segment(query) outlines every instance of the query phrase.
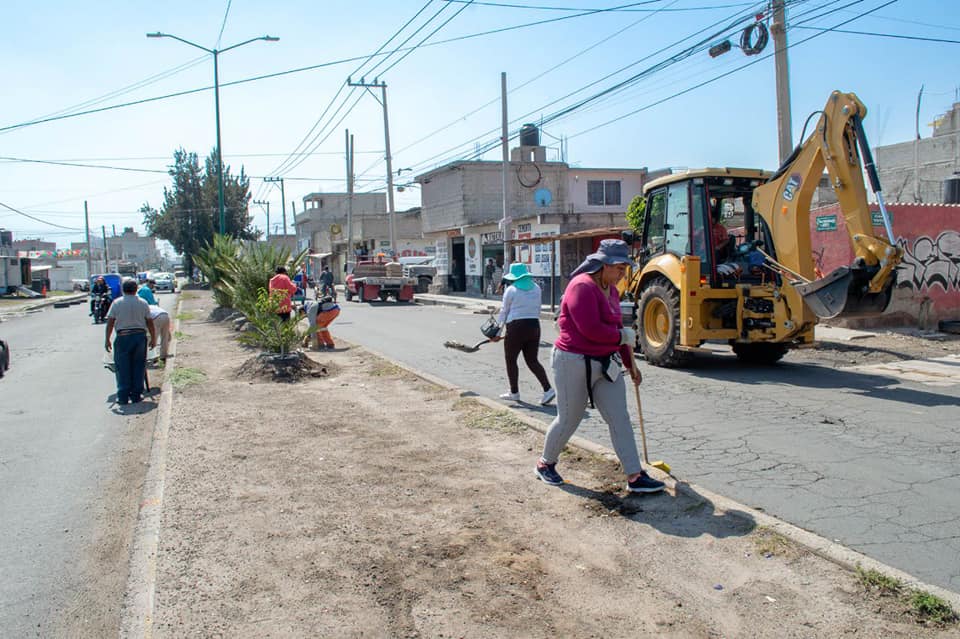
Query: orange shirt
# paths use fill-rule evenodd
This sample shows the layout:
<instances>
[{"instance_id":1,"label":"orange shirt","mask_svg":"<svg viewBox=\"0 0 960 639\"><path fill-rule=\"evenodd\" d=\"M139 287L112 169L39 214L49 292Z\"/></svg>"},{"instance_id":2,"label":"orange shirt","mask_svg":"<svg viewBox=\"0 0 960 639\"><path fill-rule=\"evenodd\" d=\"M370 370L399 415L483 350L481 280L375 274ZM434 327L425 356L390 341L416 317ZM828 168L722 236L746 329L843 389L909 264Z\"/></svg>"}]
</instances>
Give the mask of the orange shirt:
<instances>
[{"instance_id":1,"label":"orange shirt","mask_svg":"<svg viewBox=\"0 0 960 639\"><path fill-rule=\"evenodd\" d=\"M297 287L286 274L280 273L270 279L268 287L269 291L279 290L285 292L284 298L281 302L279 312L284 313L290 313L292 308L291 299L292 294L297 291Z\"/></svg>"}]
</instances>

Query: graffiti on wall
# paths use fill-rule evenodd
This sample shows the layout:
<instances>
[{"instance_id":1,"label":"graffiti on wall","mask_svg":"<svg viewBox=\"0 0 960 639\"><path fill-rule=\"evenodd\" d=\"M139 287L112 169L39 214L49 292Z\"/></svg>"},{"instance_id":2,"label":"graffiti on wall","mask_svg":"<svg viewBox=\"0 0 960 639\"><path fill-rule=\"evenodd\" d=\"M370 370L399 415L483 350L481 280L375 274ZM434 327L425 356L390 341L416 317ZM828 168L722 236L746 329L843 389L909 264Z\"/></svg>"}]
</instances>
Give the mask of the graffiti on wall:
<instances>
[{"instance_id":1,"label":"graffiti on wall","mask_svg":"<svg viewBox=\"0 0 960 639\"><path fill-rule=\"evenodd\" d=\"M952 289L960 291L960 231L948 230L939 234L935 240L926 235L915 238L912 247L908 246L909 241L901 238L898 243L904 251L904 257L898 269L897 284L898 288L909 288L918 291L939 286L945 291Z\"/></svg>"}]
</instances>

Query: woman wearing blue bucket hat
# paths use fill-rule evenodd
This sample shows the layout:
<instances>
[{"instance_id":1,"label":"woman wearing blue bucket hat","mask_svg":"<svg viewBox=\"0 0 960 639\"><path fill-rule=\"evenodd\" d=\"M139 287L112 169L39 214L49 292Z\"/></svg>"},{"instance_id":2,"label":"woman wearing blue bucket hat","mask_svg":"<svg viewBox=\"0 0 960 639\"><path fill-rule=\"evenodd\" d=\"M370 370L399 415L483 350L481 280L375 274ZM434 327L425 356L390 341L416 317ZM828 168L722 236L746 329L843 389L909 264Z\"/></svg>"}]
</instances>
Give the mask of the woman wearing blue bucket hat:
<instances>
[{"instance_id":1,"label":"woman wearing blue bucket hat","mask_svg":"<svg viewBox=\"0 0 960 639\"><path fill-rule=\"evenodd\" d=\"M561 485L564 481L556 470L559 455L580 424L588 403L596 407L608 425L611 442L627 477L627 489L632 492L651 493L663 490L665 484L648 476L642 469L633 428L627 406L622 367L628 368L633 384L641 384L641 374L629 354L636 335L632 328L623 327L617 283L624 277L627 265L633 265L627 244L621 240L605 239L600 242L597 252L592 254L574 271L563 295L558 320L559 336L555 343L551 359L557 391L558 413L547 431L542 454L535 467L537 477L551 485Z\"/></svg>"},{"instance_id":2,"label":"woman wearing blue bucket hat","mask_svg":"<svg viewBox=\"0 0 960 639\"><path fill-rule=\"evenodd\" d=\"M541 331L539 318L543 292L533 279L525 264L513 263L504 278L510 285L504 291L498 321L506 330L504 349L508 379L510 387L509 391L500 395L501 400L519 401L519 370L517 362L518 356L522 353L527 366L541 384L543 391L540 401L541 406L549 404L556 395L538 358ZM501 341L499 335L491 341Z\"/></svg>"}]
</instances>

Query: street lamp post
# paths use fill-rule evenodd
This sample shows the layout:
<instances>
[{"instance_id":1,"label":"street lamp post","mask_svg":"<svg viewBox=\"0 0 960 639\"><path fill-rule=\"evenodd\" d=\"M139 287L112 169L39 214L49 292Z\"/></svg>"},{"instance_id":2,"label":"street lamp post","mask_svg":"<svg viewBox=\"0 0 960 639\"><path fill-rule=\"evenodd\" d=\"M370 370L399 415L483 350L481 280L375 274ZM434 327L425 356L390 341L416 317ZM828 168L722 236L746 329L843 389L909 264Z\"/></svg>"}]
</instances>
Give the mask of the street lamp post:
<instances>
[{"instance_id":1,"label":"street lamp post","mask_svg":"<svg viewBox=\"0 0 960 639\"><path fill-rule=\"evenodd\" d=\"M210 49L174 35L160 32L146 34L148 38L161 38L165 37L174 39L188 45L202 50L213 55L214 63L216 129L216 145L218 185L219 230L222 235L226 235L226 228L224 196L223 169L220 124L219 93L218 62L218 55L250 43L261 40L269 42L276 42L280 38L267 35L250 39L230 46L223 49Z\"/></svg>"}]
</instances>

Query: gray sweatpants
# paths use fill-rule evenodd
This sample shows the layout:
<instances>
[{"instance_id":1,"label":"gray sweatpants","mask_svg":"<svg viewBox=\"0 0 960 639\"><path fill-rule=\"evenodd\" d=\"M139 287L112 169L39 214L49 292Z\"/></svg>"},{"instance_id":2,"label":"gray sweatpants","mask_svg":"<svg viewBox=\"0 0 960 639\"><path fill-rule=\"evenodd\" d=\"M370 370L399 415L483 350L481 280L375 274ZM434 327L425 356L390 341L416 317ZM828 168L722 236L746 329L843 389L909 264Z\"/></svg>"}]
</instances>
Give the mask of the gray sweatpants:
<instances>
[{"instance_id":1,"label":"gray sweatpants","mask_svg":"<svg viewBox=\"0 0 960 639\"><path fill-rule=\"evenodd\" d=\"M546 463L556 463L561 452L577 429L584 415L588 402L584 356L563 351L555 347L551 356L558 413L547 431L542 457ZM596 407L607 424L612 444L626 475L638 474L642 469L630 416L627 408L624 375L620 375L614 383L609 381L603 376L599 362L591 361L591 383Z\"/></svg>"}]
</instances>

